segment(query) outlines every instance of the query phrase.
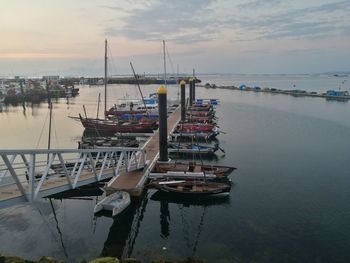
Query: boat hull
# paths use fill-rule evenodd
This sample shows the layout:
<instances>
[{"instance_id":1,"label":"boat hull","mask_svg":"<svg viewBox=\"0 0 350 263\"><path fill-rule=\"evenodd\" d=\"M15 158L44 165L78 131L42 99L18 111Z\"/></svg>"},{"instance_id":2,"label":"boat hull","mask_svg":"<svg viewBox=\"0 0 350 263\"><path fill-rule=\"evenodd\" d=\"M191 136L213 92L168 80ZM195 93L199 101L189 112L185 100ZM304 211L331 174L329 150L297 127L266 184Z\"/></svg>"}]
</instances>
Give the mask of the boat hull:
<instances>
[{"instance_id":1,"label":"boat hull","mask_svg":"<svg viewBox=\"0 0 350 263\"><path fill-rule=\"evenodd\" d=\"M190 181L180 181L179 180L177 184L175 180L168 184L164 183L156 182L151 183L152 186L161 191L169 194L181 196L194 196L198 197L216 195L221 195L227 193L229 193L231 188L231 184L227 183L220 183L201 181L192 180Z\"/></svg>"}]
</instances>

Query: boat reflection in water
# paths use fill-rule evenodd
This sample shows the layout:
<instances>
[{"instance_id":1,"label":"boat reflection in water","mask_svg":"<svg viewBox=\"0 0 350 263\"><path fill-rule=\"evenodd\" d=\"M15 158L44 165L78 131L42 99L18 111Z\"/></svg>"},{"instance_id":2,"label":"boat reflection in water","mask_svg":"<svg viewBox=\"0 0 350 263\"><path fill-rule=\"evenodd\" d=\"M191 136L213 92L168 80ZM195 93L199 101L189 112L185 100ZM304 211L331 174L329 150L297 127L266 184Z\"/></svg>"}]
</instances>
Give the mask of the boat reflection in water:
<instances>
[{"instance_id":1,"label":"boat reflection in water","mask_svg":"<svg viewBox=\"0 0 350 263\"><path fill-rule=\"evenodd\" d=\"M201 207L203 208L202 212L200 216L199 222L191 221L191 225L196 225L198 222L198 227L196 227L195 239L191 242L189 237L185 237L186 247L192 251L190 257L194 257L197 250L198 243L202 230L205 216L207 208L212 206L229 205L230 203L230 195L207 196L196 198L189 198L182 196L169 195L169 194L159 191L157 191L149 198L153 201L160 201L160 216L161 238L167 239L170 235L170 224L171 218L169 208L169 204L175 204L179 205L180 212L182 223L182 227L185 228L189 224L184 224L186 215L184 208L190 208L194 206ZM178 221L174 220L173 224L175 227L178 225ZM183 229L183 233L189 233L188 229Z\"/></svg>"},{"instance_id":2,"label":"boat reflection in water","mask_svg":"<svg viewBox=\"0 0 350 263\"><path fill-rule=\"evenodd\" d=\"M102 257L106 256L122 258L127 258L131 256L136 239L139 232L139 228L142 221L148 200L147 194L145 194L142 197L134 200L132 200L131 204L120 214L114 217L112 225L111 225L107 239L104 244L101 254ZM96 216L111 216L111 214L103 211L96 214Z\"/></svg>"}]
</instances>

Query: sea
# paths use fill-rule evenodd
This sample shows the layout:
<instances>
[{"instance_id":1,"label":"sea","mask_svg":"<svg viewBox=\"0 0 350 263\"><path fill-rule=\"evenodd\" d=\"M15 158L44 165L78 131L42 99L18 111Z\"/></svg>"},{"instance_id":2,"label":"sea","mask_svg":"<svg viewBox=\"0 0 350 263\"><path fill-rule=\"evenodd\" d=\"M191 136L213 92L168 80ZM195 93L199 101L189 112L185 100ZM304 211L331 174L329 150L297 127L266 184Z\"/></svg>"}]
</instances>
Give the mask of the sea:
<instances>
[{"instance_id":1,"label":"sea","mask_svg":"<svg viewBox=\"0 0 350 263\"><path fill-rule=\"evenodd\" d=\"M59 197L42 199L32 204L24 203L0 209L0 254L19 256L33 261L44 255L68 262L78 262L102 256L131 257L147 262L158 259L177 260L188 258L200 259L206 262L350 262L350 117L350 101L328 100L324 98L304 97L294 97L290 95L197 87L196 98L220 98L220 104L216 109L219 127L223 132L218 137L221 146L226 152L217 154L216 158L202 162L234 166L238 169L231 174L232 188L229 196L194 200L167 197L150 188L122 214L114 218L104 215L94 216L93 211L95 204L103 197L86 194L82 197ZM47 149L49 113L48 104L44 102L39 104L0 105L0 149ZM98 97L100 93L103 102L103 86L79 86L80 94L74 98L53 100L51 148L77 148L84 131L80 123L69 117L83 114L83 104L88 116L95 117L103 111L97 112ZM283 89L298 89L322 93L330 89L350 91L350 76L318 75L238 75L216 74L198 76L203 84L256 86ZM111 106L124 98L141 98L135 85L109 85L107 104ZM168 85L168 97L178 98L178 85ZM157 91L158 85L145 85L140 87L145 95Z\"/></svg>"}]
</instances>

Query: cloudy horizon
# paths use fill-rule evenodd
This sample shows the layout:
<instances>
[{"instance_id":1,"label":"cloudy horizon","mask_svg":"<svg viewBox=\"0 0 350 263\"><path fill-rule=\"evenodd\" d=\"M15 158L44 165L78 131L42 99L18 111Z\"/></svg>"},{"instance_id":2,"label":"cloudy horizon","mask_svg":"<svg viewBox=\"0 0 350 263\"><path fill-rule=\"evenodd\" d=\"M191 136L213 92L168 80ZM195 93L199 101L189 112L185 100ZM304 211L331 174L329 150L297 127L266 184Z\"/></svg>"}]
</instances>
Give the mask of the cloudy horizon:
<instances>
[{"instance_id":1,"label":"cloudy horizon","mask_svg":"<svg viewBox=\"0 0 350 263\"><path fill-rule=\"evenodd\" d=\"M34 1L15 0L2 2L0 12L0 27L2 34L2 40L0 46L0 76L29 75L34 76L49 75L103 75L104 38L108 38L109 48L109 74L131 74L129 62L132 61L137 73L157 73L163 70L162 40L166 40L168 72L176 72L178 64L180 72L190 74L195 67L197 73L277 74L322 73L324 72L350 71L349 49L350 39L350 1L311 0L306 3L302 1L260 0L239 1L219 0L162 1L158 0L103 0L99 1L87 0L68 1L38 0Z\"/></svg>"}]
</instances>

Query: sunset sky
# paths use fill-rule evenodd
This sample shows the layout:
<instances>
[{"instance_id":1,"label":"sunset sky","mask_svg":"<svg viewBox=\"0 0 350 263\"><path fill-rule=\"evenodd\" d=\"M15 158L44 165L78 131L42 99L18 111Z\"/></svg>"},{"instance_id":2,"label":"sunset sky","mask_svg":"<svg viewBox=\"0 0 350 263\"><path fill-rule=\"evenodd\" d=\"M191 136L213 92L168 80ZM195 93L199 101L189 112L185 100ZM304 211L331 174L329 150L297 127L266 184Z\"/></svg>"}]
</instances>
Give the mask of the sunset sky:
<instances>
[{"instance_id":1,"label":"sunset sky","mask_svg":"<svg viewBox=\"0 0 350 263\"><path fill-rule=\"evenodd\" d=\"M176 72L176 65L179 64L180 72L191 73L193 67L198 73L310 73L340 71L350 71L350 1L302 0L186 0L170 1L148 0L0 0L0 77L17 75L38 76L47 74L64 75L103 75L104 38L108 38L110 54L110 74L131 74L129 62L132 61L137 72L155 73L162 72L162 40L166 40L169 57L167 60L169 71Z\"/></svg>"}]
</instances>

